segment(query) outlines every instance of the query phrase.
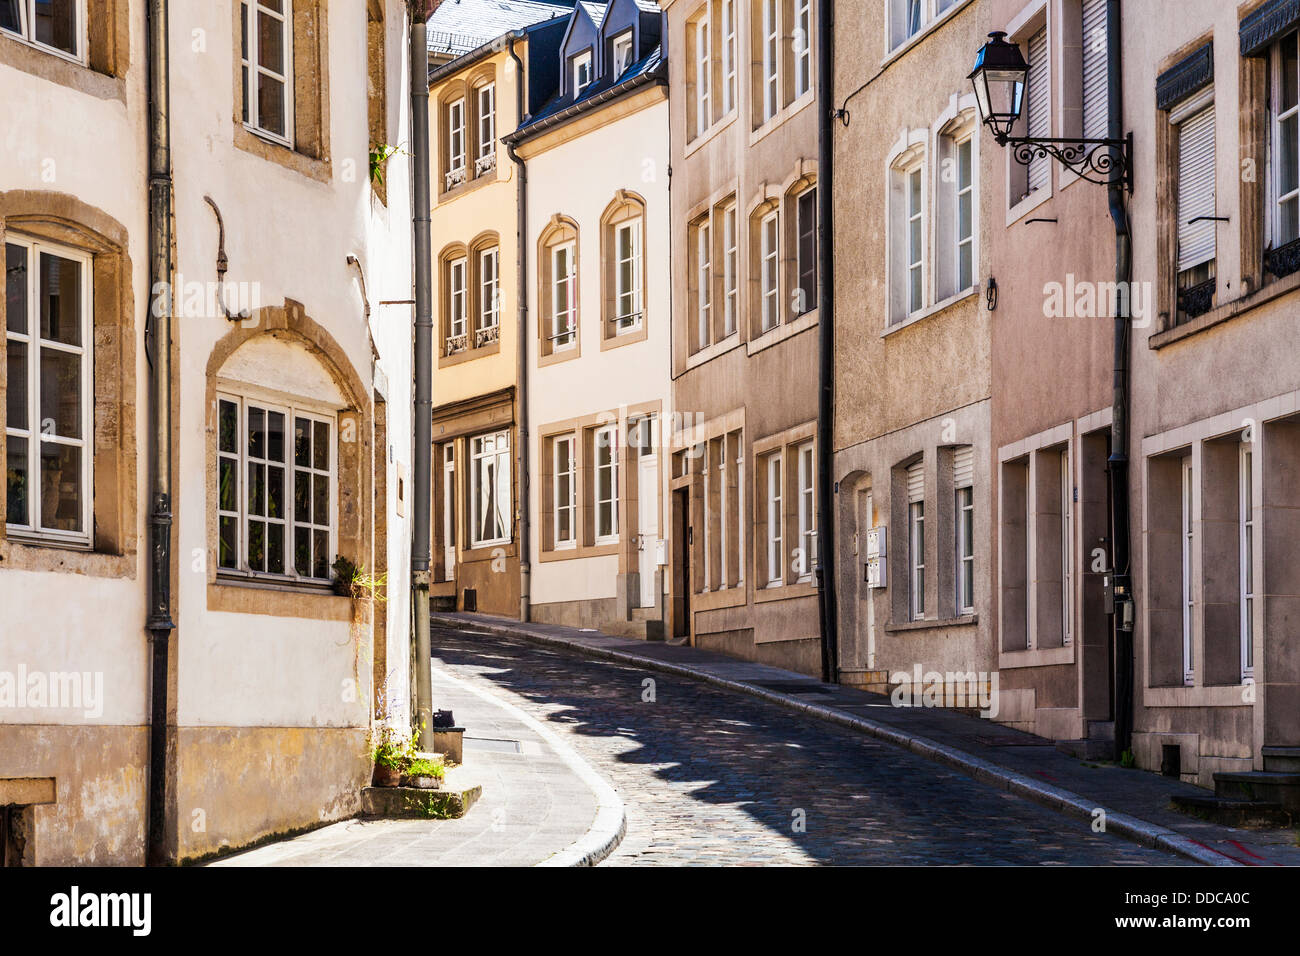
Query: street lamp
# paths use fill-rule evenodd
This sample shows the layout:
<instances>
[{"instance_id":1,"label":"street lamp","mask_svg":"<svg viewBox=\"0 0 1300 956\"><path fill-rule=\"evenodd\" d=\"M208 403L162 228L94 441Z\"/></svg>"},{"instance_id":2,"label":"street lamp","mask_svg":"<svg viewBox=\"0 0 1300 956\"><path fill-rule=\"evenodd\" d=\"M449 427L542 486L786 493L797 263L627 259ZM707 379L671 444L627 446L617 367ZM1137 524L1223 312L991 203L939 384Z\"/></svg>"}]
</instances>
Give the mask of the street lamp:
<instances>
[{"instance_id":1,"label":"street lamp","mask_svg":"<svg viewBox=\"0 0 1300 956\"><path fill-rule=\"evenodd\" d=\"M1027 166L1036 159L1051 155L1086 181L1108 186L1123 185L1133 190L1130 164L1131 136L1121 139L1058 138L1050 137L1020 137L1009 135L1022 116L1030 66L1022 55L1018 45L1007 41L1005 32L994 30L978 53L974 68L968 77L972 82L981 118L1000 146L1011 146L1016 163Z\"/></svg>"}]
</instances>

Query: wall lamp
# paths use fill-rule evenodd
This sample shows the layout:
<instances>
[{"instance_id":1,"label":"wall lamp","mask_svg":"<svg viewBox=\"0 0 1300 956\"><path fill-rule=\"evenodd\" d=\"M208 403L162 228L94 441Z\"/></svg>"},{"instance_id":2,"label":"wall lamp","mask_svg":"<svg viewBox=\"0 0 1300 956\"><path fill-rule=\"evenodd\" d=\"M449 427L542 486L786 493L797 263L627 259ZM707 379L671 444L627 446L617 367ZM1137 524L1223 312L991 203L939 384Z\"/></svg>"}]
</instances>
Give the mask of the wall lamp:
<instances>
[{"instance_id":1,"label":"wall lamp","mask_svg":"<svg viewBox=\"0 0 1300 956\"><path fill-rule=\"evenodd\" d=\"M981 118L1000 146L1012 146L1014 160L1025 167L1038 158L1051 156L1085 180L1100 185L1133 187L1130 160L1132 136L1119 139L1020 137L1009 135L1020 120L1024 105L1029 68L1018 45L1007 41L1005 31L994 31L978 53L974 69L968 76L973 85Z\"/></svg>"}]
</instances>

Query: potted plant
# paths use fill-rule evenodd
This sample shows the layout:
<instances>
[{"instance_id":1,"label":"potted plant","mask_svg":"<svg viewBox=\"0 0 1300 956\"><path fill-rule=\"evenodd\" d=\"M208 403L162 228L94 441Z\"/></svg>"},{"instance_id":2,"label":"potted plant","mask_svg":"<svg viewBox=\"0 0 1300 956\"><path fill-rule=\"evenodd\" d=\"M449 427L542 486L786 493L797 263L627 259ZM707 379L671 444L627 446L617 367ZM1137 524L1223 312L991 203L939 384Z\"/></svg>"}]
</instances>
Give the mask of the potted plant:
<instances>
[{"instance_id":1,"label":"potted plant","mask_svg":"<svg viewBox=\"0 0 1300 956\"><path fill-rule=\"evenodd\" d=\"M372 738L370 755L374 765L372 784L377 787L395 787L400 785L402 776L411 760L413 742L399 735L393 727L383 723Z\"/></svg>"},{"instance_id":2,"label":"potted plant","mask_svg":"<svg viewBox=\"0 0 1300 956\"><path fill-rule=\"evenodd\" d=\"M444 775L444 767L440 764L423 757L417 757L410 760L406 768L405 777L405 786L429 790L439 789Z\"/></svg>"}]
</instances>

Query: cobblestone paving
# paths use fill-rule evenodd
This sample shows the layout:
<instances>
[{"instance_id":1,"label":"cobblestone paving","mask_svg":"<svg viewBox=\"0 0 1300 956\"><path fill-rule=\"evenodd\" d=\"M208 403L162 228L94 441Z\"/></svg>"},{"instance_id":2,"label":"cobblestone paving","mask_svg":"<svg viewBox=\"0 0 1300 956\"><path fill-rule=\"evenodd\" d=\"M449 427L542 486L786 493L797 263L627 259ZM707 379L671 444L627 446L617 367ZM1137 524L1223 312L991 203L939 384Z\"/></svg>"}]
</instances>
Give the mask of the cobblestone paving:
<instances>
[{"instance_id":1,"label":"cobblestone paving","mask_svg":"<svg viewBox=\"0 0 1300 956\"><path fill-rule=\"evenodd\" d=\"M1180 858L1094 832L1083 824L881 742L693 681L629 666L557 652L493 634L434 627L434 657L455 674L509 691L522 709L565 733L572 746L618 790L627 807L628 835L605 865L969 864L1131 865L1183 863ZM645 701L647 680L653 681L653 701Z\"/></svg>"}]
</instances>

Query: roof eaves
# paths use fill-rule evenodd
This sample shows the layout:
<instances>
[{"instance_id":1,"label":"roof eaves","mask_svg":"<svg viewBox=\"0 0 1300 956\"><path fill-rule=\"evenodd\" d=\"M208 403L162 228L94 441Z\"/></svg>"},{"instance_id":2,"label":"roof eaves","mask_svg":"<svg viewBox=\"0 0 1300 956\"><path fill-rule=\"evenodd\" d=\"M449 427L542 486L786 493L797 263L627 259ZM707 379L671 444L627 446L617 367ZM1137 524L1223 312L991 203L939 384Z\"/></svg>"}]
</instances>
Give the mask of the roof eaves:
<instances>
[{"instance_id":1,"label":"roof eaves","mask_svg":"<svg viewBox=\"0 0 1300 956\"><path fill-rule=\"evenodd\" d=\"M667 85L666 62L662 61L655 66L611 87L597 95L576 102L555 113L538 120L502 137L502 141L509 145L514 146L534 136L567 122L588 111L647 85Z\"/></svg>"}]
</instances>

